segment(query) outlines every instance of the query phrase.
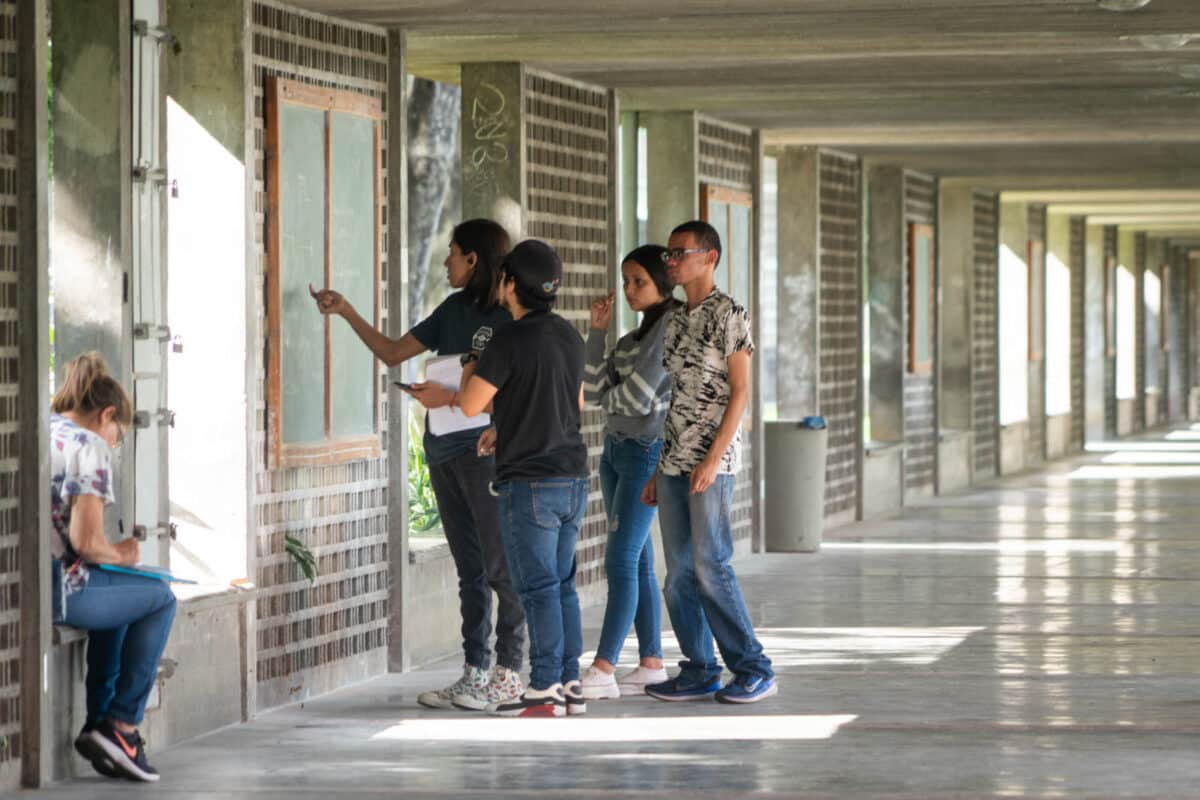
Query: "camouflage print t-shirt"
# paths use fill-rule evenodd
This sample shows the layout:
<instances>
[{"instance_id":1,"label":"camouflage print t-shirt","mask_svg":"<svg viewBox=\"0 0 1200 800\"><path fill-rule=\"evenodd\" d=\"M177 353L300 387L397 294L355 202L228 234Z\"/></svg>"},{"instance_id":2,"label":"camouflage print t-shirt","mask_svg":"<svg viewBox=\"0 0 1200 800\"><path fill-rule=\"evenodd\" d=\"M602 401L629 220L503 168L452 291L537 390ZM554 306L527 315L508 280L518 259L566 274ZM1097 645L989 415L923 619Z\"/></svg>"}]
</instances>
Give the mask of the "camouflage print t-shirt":
<instances>
[{"instance_id":1,"label":"camouflage print t-shirt","mask_svg":"<svg viewBox=\"0 0 1200 800\"><path fill-rule=\"evenodd\" d=\"M668 320L664 336L664 366L672 378L672 398L664 429L664 441L660 463L662 474L677 475L689 473L705 458L712 446L730 398L728 356L740 351L754 352L748 312L732 298L715 289L695 308L680 307ZM740 424L733 440L722 456L719 474L735 474L741 465L741 429Z\"/></svg>"}]
</instances>

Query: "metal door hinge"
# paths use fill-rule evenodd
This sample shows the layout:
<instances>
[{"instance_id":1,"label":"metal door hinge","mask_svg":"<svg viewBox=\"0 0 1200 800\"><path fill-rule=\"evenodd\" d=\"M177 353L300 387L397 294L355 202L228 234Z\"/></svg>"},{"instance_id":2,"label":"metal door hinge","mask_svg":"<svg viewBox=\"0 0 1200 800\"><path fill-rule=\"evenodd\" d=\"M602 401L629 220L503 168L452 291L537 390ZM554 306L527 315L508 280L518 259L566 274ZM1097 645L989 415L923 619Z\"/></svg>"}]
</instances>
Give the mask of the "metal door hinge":
<instances>
[{"instance_id":1,"label":"metal door hinge","mask_svg":"<svg viewBox=\"0 0 1200 800\"><path fill-rule=\"evenodd\" d=\"M169 325L152 325L148 323L136 323L133 330L135 339L148 339L152 338L162 341L167 341L171 339L171 333Z\"/></svg>"},{"instance_id":2,"label":"metal door hinge","mask_svg":"<svg viewBox=\"0 0 1200 800\"><path fill-rule=\"evenodd\" d=\"M145 20L135 20L132 24L132 30L135 35L151 39L160 44L168 44L171 48L173 54L177 55L182 52L182 46L177 36L166 26L152 26Z\"/></svg>"},{"instance_id":3,"label":"metal door hinge","mask_svg":"<svg viewBox=\"0 0 1200 800\"><path fill-rule=\"evenodd\" d=\"M174 429L176 416L175 412L169 409L159 409L155 414L147 410L140 410L135 412L134 417L134 428L144 429L152 426L155 417L160 426L165 425Z\"/></svg>"},{"instance_id":4,"label":"metal door hinge","mask_svg":"<svg viewBox=\"0 0 1200 800\"><path fill-rule=\"evenodd\" d=\"M165 537L173 541L177 539L177 525L173 523L160 522L157 526L150 528L144 525L135 525L133 529L133 538L139 541L145 541L150 537L160 538Z\"/></svg>"},{"instance_id":5,"label":"metal door hinge","mask_svg":"<svg viewBox=\"0 0 1200 800\"><path fill-rule=\"evenodd\" d=\"M160 167L156 168L152 168L143 165L139 165L132 168L131 174L134 182L142 182L151 179L160 187L165 186L167 179L167 173L165 168Z\"/></svg>"}]
</instances>

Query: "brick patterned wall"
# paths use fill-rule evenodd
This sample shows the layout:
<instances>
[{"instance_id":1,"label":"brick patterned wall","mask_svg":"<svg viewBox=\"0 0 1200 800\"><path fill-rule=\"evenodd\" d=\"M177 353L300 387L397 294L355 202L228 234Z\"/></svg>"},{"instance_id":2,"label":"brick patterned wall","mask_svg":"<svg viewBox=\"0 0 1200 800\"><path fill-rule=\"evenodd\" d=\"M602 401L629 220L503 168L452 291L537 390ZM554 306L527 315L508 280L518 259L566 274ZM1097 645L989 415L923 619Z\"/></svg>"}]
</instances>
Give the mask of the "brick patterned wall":
<instances>
[{"instance_id":1,"label":"brick patterned wall","mask_svg":"<svg viewBox=\"0 0 1200 800\"><path fill-rule=\"evenodd\" d=\"M748 129L727 124L701 115L698 120L698 177L700 182L724 185L741 191L752 192L753 156L752 132ZM732 532L735 540L750 539L753 533L753 511L754 497L752 468L753 460L753 439L748 430L743 430L743 465L736 478L732 509ZM737 300L753 313L750 297L738 297ZM761 359L755 357L752 361L752 369L761 369ZM756 274L756 265L752 265L751 276Z\"/></svg>"},{"instance_id":2,"label":"brick patterned wall","mask_svg":"<svg viewBox=\"0 0 1200 800\"><path fill-rule=\"evenodd\" d=\"M1026 431L1026 441L1025 464L1044 460L1046 449L1046 419L1044 353L1045 354L1044 333L1036 334L1041 338L1043 359L1036 362L1028 361L1028 409L1029 421ZM1032 265L1041 275L1040 290L1037 297L1030 297L1031 302L1045 308L1046 205L1031 204L1027 210L1027 240L1034 242L1040 242L1042 246L1042 259L1040 264ZM1036 288L1031 285L1030 292Z\"/></svg>"},{"instance_id":3,"label":"brick patterned wall","mask_svg":"<svg viewBox=\"0 0 1200 800\"><path fill-rule=\"evenodd\" d=\"M609 102L606 90L527 68L524 89L524 110L527 162L527 236L544 240L556 249L564 263L564 280L555 309L585 335L590 324L590 301L607 290L609 279L610 247L609 242ZM599 461L603 446L604 413L591 407L584 412L582 432L589 451L590 490L586 514L579 534L576 581L580 588L603 581L607 523L599 481Z\"/></svg>"},{"instance_id":4,"label":"brick patterned wall","mask_svg":"<svg viewBox=\"0 0 1200 800\"><path fill-rule=\"evenodd\" d=\"M1070 234L1069 257L1071 300L1070 392L1071 404L1071 450L1082 449L1085 437L1085 332L1086 328L1085 309L1086 269L1086 217L1077 216L1070 219Z\"/></svg>"},{"instance_id":5,"label":"brick patterned wall","mask_svg":"<svg viewBox=\"0 0 1200 800\"><path fill-rule=\"evenodd\" d=\"M904 386L905 441L904 482L906 490L932 490L934 479L937 437L935 413L935 382L932 375L917 375L905 371ZM912 172L905 172L905 223L936 225L937 184L935 178ZM909 269L904 270L904 310L906 331L911 288L908 283ZM904 353L904 363L908 364L908 352ZM906 242L905 251L906 262L909 254ZM904 346L906 350L908 345L906 336Z\"/></svg>"},{"instance_id":6,"label":"brick patterned wall","mask_svg":"<svg viewBox=\"0 0 1200 800\"><path fill-rule=\"evenodd\" d=\"M1144 429L1146 417L1146 360L1149 355L1146 351L1144 286L1147 255L1147 239L1145 234L1136 234L1135 239L1135 251L1133 268L1135 279L1134 302L1135 311L1134 316L1135 344L1134 356L1135 384L1135 406L1133 427L1135 431Z\"/></svg>"},{"instance_id":7,"label":"brick patterned wall","mask_svg":"<svg viewBox=\"0 0 1200 800\"><path fill-rule=\"evenodd\" d=\"M20 511L18 493L19 443L19 417L18 400L23 366L19 361L18 339L19 327L17 282L18 278L17 183L18 162L16 149L17 105L17 3L13 0L1 0L0 5L0 96L0 129L4 134L0 139L0 735L8 745L0 749L0 766L19 760L22 749L20 703L20 550Z\"/></svg>"},{"instance_id":8,"label":"brick patterned wall","mask_svg":"<svg viewBox=\"0 0 1200 800\"><path fill-rule=\"evenodd\" d=\"M387 34L377 29L332 19L265 0L255 0L252 10L255 162L255 229L258 325L255 445L255 522L257 538L258 632L257 678L260 684L283 680L291 684L296 673L358 657L386 646L389 577L388 538L387 456L330 466L270 469L266 461L265 394L266 385L265 330L266 233L264 159L264 103L266 79L279 76L387 99ZM311 586L284 551L283 538L293 534L310 546L318 561L320 577ZM385 319L388 277L385 180L382 241L384 314ZM383 393L382 427L387 427L386 397ZM386 124L385 120L383 168L386 174Z\"/></svg>"},{"instance_id":9,"label":"brick patterned wall","mask_svg":"<svg viewBox=\"0 0 1200 800\"><path fill-rule=\"evenodd\" d=\"M1117 429L1115 331L1109 331L1109 340L1113 345L1112 350L1115 355L1105 357L1105 429L1108 436L1115 437ZM1115 271L1112 267L1116 262L1118 246L1118 231L1116 226L1107 226L1104 230L1104 268L1107 272L1108 296L1105 302L1115 304L1116 282Z\"/></svg>"},{"instance_id":10,"label":"brick patterned wall","mask_svg":"<svg viewBox=\"0 0 1200 800\"><path fill-rule=\"evenodd\" d=\"M822 150L819 161L820 207L819 211L820 265L820 386L819 406L829 428L825 504L826 517L857 508L857 462L861 431L857 406L859 389L861 324L860 239L862 203L861 190L861 165L857 158Z\"/></svg>"},{"instance_id":11,"label":"brick patterned wall","mask_svg":"<svg viewBox=\"0 0 1200 800\"><path fill-rule=\"evenodd\" d=\"M974 196L973 223L975 259L972 319L972 411L974 439L974 459L976 476L983 479L997 474L997 456L996 444L998 413L997 349L997 292L999 203L996 195L977 192Z\"/></svg>"}]
</instances>

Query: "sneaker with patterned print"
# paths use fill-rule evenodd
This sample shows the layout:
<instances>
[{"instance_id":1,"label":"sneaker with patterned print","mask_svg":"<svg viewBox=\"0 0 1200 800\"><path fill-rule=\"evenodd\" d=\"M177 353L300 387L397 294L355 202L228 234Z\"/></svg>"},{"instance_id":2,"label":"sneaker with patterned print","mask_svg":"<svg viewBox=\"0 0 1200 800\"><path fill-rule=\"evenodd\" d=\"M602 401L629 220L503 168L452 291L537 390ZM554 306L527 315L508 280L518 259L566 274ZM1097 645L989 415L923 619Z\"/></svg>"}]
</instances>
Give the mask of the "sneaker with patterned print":
<instances>
[{"instance_id":1,"label":"sneaker with patterned print","mask_svg":"<svg viewBox=\"0 0 1200 800\"><path fill-rule=\"evenodd\" d=\"M484 686L465 688L454 696L452 700L454 706L466 710L485 710L489 705L502 703L520 696L525 690L518 673L502 665L495 665L490 678Z\"/></svg>"},{"instance_id":2,"label":"sneaker with patterned print","mask_svg":"<svg viewBox=\"0 0 1200 800\"><path fill-rule=\"evenodd\" d=\"M488 674L486 670L468 664L464 666L462 676L454 683L442 689L428 691L420 694L417 699L419 704L428 708L447 709L455 707L453 701L455 696L463 692L481 690L488 685Z\"/></svg>"}]
</instances>

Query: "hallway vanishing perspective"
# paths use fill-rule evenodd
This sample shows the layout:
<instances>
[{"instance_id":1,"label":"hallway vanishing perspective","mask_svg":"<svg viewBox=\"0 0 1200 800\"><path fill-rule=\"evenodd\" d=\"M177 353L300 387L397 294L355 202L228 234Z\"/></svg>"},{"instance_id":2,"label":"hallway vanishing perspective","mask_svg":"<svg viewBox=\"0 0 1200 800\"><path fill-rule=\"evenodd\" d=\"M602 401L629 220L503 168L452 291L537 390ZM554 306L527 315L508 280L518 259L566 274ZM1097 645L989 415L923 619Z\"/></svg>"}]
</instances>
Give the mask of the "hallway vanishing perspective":
<instances>
[{"instance_id":1,"label":"hallway vanishing perspective","mask_svg":"<svg viewBox=\"0 0 1200 800\"><path fill-rule=\"evenodd\" d=\"M754 708L732 709L708 703L666 704L643 698L591 703L586 717L555 720L508 720L417 709L416 692L457 672L457 662L379 678L161 752L157 759L172 781L138 793L143 797L233 798L533 797L557 798L726 797L1196 797L1200 783L1196 746L1200 725L1200 635L1195 620L1200 584L1200 546L1194 537L1200 506L1200 425L1114 442L1095 442L1084 456L912 506L895 516L833 530L819 555L755 555L739 561L740 576L763 640L781 674L781 695ZM129 787L88 777L42 791L46 798L119 798ZM599 609L592 609L584 641L595 642Z\"/></svg>"}]
</instances>

